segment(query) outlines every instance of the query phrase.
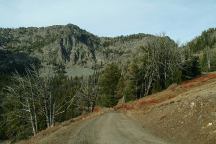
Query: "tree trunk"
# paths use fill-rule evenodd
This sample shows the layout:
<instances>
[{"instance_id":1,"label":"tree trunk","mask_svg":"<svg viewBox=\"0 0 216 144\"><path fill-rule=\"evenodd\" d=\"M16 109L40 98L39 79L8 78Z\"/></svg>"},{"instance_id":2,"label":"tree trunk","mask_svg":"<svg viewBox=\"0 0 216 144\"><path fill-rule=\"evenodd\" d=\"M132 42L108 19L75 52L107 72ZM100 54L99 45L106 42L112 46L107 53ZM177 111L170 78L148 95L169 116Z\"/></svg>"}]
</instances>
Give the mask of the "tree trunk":
<instances>
[{"instance_id":1,"label":"tree trunk","mask_svg":"<svg viewBox=\"0 0 216 144\"><path fill-rule=\"evenodd\" d=\"M211 71L211 61L210 52L210 48L208 46L207 51L207 59L208 71Z\"/></svg>"},{"instance_id":2,"label":"tree trunk","mask_svg":"<svg viewBox=\"0 0 216 144\"><path fill-rule=\"evenodd\" d=\"M49 119L49 115L47 102L45 98L44 103L44 108L46 120L47 126L48 129L50 126Z\"/></svg>"},{"instance_id":3,"label":"tree trunk","mask_svg":"<svg viewBox=\"0 0 216 144\"><path fill-rule=\"evenodd\" d=\"M30 118L30 122L32 127L32 132L35 137L36 133L36 130L34 122L32 113L29 101L27 98L26 103L27 101L28 110Z\"/></svg>"}]
</instances>

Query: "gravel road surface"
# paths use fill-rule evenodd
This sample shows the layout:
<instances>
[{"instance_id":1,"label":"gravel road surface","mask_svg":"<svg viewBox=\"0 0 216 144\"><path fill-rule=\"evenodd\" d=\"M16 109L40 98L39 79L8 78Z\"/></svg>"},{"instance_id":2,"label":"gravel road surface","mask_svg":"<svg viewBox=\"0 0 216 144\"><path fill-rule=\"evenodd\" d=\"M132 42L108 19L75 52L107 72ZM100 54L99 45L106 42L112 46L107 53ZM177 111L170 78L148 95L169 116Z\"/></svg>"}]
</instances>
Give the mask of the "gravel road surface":
<instances>
[{"instance_id":1,"label":"gravel road surface","mask_svg":"<svg viewBox=\"0 0 216 144\"><path fill-rule=\"evenodd\" d=\"M68 141L68 144L165 144L167 143L162 140L154 136L145 130L143 127L133 120L124 115L125 114L115 112L112 112L104 114L103 115L94 119L85 122L77 129L75 134L72 135Z\"/></svg>"}]
</instances>

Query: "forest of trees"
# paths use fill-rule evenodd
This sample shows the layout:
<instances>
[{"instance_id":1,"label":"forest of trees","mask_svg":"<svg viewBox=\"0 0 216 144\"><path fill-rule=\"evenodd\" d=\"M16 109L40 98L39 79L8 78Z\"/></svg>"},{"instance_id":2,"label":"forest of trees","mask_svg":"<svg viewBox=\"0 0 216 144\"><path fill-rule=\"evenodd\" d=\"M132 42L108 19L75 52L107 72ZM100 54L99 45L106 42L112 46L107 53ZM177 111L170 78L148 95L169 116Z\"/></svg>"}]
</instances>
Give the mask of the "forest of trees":
<instances>
[{"instance_id":1,"label":"forest of trees","mask_svg":"<svg viewBox=\"0 0 216 144\"><path fill-rule=\"evenodd\" d=\"M167 39L163 37L159 37L140 47L140 54L125 65L121 65L118 63L111 62L103 67L95 68L92 75L83 77L67 77L65 74L64 67L59 67L54 75L40 75L38 68L34 66L26 67L24 72L15 72L10 75L5 76L1 72L1 89L0 96L2 103L0 103L0 138L20 139L27 138L32 135L36 135L41 130L54 126L56 122L61 122L72 118L82 114L94 111L95 106L110 107L114 106L118 103L119 99L123 98L127 101L134 100L165 89L170 85L174 83L179 83L184 80L191 79L201 74L201 70L199 58L193 55L185 56L185 52L180 49L176 44L172 43Z\"/></svg>"},{"instance_id":2,"label":"forest of trees","mask_svg":"<svg viewBox=\"0 0 216 144\"><path fill-rule=\"evenodd\" d=\"M203 32L202 32L201 36L196 37L195 39L188 43L185 47L186 52L190 55L194 55L194 54L198 56L200 60L201 68L202 71L207 72L215 71L216 69L216 30L215 28L211 28L207 30Z\"/></svg>"}]
</instances>

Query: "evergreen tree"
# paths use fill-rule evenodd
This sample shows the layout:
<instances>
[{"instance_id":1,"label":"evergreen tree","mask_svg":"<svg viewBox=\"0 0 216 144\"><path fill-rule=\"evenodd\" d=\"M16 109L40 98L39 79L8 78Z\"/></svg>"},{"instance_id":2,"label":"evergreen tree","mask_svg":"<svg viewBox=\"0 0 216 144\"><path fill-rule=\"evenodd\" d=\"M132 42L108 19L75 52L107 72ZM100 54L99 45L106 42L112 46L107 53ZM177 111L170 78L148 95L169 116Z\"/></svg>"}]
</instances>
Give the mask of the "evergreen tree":
<instances>
[{"instance_id":1,"label":"evergreen tree","mask_svg":"<svg viewBox=\"0 0 216 144\"><path fill-rule=\"evenodd\" d=\"M116 105L118 100L116 94L117 86L121 75L121 71L120 70L116 64L112 63L113 64L108 64L104 70L101 76L100 77L99 82L100 88L100 92L102 96L101 96L100 100L99 104L100 103L104 106L110 107Z\"/></svg>"},{"instance_id":2,"label":"evergreen tree","mask_svg":"<svg viewBox=\"0 0 216 144\"><path fill-rule=\"evenodd\" d=\"M134 63L133 63L129 65L128 68L126 75L125 85L124 92L125 100L128 101L133 100L139 98L140 94L139 96L140 90L138 83L139 79L140 79L139 74L139 70L138 66Z\"/></svg>"},{"instance_id":3,"label":"evergreen tree","mask_svg":"<svg viewBox=\"0 0 216 144\"><path fill-rule=\"evenodd\" d=\"M199 57L194 56L184 62L182 65L182 80L188 80L193 78L201 74L201 70L199 61Z\"/></svg>"}]
</instances>

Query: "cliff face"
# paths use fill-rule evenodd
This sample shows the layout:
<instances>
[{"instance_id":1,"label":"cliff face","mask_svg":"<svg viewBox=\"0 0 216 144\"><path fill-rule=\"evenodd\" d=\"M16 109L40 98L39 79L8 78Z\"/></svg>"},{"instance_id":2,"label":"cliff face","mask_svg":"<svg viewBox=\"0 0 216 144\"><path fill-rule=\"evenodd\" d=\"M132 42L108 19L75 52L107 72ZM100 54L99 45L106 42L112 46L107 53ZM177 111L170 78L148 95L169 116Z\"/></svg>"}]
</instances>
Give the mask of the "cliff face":
<instances>
[{"instance_id":1,"label":"cliff face","mask_svg":"<svg viewBox=\"0 0 216 144\"><path fill-rule=\"evenodd\" d=\"M67 64L71 63L72 64L83 64L87 62L93 62L96 60L95 55L95 49L99 46L100 42L99 43L99 38L85 31L74 25L69 25L63 26L54 26L43 28L30 28L8 29L0 29L0 46L5 49L13 51L21 51L37 57L43 62L49 64L56 64L60 63Z\"/></svg>"},{"instance_id":2,"label":"cliff face","mask_svg":"<svg viewBox=\"0 0 216 144\"><path fill-rule=\"evenodd\" d=\"M35 27L12 29L0 29L0 49L8 50L12 52L19 52L25 53L31 57L35 57L40 60L41 64L47 67L54 67L58 65L65 65L67 73L71 73L74 69L79 68L79 69L75 71L84 71L88 68L87 73L91 73L89 71L93 66L98 65L102 66L107 63L114 62L120 63L122 65L130 61L139 55L139 51L141 46L145 45L158 37L151 35L141 34L111 38L104 38L98 37L86 31L81 29L77 26L70 24L63 26L62 27L61 25L55 26L35 28ZM169 40L174 43L171 39Z\"/></svg>"}]
</instances>

